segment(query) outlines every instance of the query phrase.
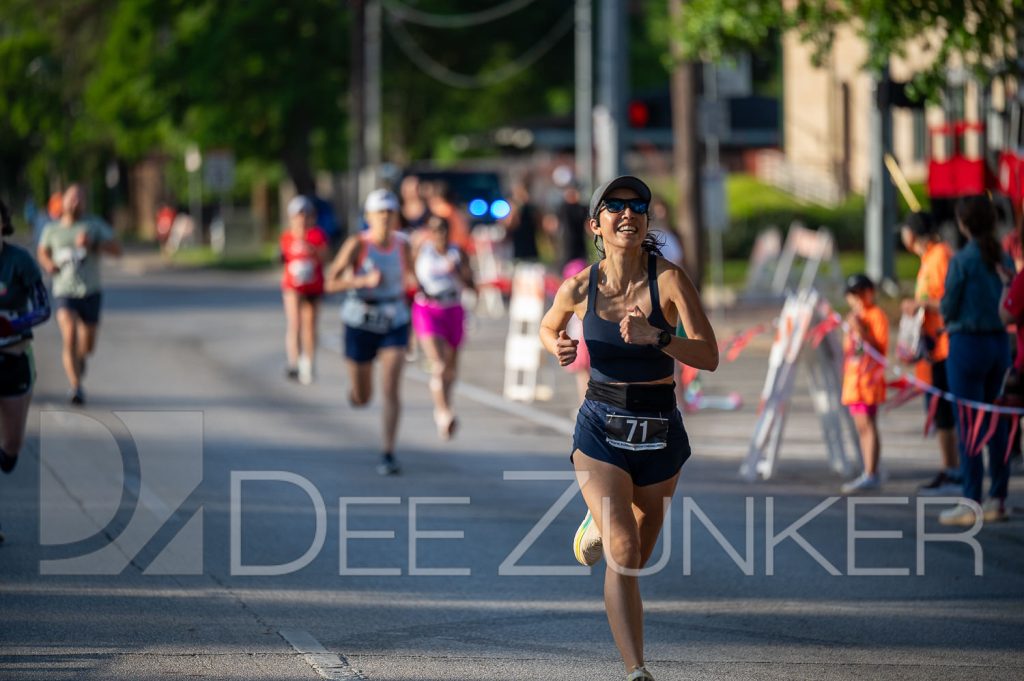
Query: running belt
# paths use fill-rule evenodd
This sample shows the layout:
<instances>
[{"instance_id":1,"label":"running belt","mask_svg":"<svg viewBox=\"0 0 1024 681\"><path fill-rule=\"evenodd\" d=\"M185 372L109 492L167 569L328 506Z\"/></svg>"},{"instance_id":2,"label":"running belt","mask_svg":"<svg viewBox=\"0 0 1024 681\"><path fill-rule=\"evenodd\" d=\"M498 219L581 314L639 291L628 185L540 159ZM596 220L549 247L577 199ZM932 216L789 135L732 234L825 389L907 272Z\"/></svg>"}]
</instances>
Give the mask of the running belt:
<instances>
[{"instance_id":1,"label":"running belt","mask_svg":"<svg viewBox=\"0 0 1024 681\"><path fill-rule=\"evenodd\" d=\"M598 382L590 379L585 399L601 402L620 409L639 412L671 411L676 408L676 401L674 392L675 384L613 384Z\"/></svg>"}]
</instances>

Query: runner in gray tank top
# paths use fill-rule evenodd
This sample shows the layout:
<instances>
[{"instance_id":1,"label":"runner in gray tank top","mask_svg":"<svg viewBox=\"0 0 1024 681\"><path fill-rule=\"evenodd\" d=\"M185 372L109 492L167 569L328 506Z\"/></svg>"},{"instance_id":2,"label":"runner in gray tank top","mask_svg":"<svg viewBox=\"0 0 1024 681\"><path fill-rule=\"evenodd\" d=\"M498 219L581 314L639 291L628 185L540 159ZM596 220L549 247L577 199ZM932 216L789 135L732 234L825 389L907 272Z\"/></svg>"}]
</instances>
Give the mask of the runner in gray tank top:
<instances>
[{"instance_id":1,"label":"runner in gray tank top","mask_svg":"<svg viewBox=\"0 0 1024 681\"><path fill-rule=\"evenodd\" d=\"M345 292L340 315L345 326L344 344L351 385L349 400L355 408L367 405L372 395L373 361L380 359L380 388L383 399L383 437L381 458L377 470L382 476L400 473L394 452L401 406L400 385L405 352L409 340L410 316L404 293L415 281L410 270L410 251L406 237L398 231L398 200L390 191L379 189L370 193L365 202L365 215L369 228L365 233L349 236L325 276L325 291L330 292Z\"/></svg>"}]
</instances>

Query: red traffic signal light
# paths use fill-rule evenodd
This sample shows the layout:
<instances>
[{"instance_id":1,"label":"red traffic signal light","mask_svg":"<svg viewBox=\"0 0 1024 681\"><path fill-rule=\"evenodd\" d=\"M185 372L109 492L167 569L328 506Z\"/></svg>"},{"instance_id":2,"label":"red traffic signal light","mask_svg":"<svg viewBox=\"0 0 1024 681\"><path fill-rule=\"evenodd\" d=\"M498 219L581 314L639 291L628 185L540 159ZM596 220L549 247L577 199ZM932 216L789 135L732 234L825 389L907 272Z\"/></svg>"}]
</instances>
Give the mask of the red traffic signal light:
<instances>
[{"instance_id":1,"label":"red traffic signal light","mask_svg":"<svg viewBox=\"0 0 1024 681\"><path fill-rule=\"evenodd\" d=\"M634 128L643 128L647 126L650 120L650 110L647 103L635 100L629 103L627 114L630 126Z\"/></svg>"}]
</instances>

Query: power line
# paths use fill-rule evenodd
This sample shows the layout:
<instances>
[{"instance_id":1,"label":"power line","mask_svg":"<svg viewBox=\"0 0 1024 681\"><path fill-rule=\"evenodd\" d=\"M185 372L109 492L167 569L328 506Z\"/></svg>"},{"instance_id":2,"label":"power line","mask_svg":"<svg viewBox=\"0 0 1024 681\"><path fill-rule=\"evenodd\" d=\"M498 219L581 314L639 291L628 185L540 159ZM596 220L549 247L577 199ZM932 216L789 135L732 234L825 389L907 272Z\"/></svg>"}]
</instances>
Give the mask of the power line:
<instances>
[{"instance_id":1,"label":"power line","mask_svg":"<svg viewBox=\"0 0 1024 681\"><path fill-rule=\"evenodd\" d=\"M389 12L388 24L399 47L415 66L429 76L451 87L463 89L478 89L490 86L511 78L526 70L553 48L561 38L571 30L574 24L574 10L572 6L543 38L532 46L518 58L492 71L478 75L463 74L453 71L430 56L423 48L418 45L402 23L400 19Z\"/></svg>"},{"instance_id":2,"label":"power line","mask_svg":"<svg viewBox=\"0 0 1024 681\"><path fill-rule=\"evenodd\" d=\"M436 14L425 12L409 7L398 0L384 0L384 5L389 13L404 22L437 28L463 28L491 22L513 13L531 4L537 0L509 0L503 4L488 9L475 12L460 14Z\"/></svg>"}]
</instances>

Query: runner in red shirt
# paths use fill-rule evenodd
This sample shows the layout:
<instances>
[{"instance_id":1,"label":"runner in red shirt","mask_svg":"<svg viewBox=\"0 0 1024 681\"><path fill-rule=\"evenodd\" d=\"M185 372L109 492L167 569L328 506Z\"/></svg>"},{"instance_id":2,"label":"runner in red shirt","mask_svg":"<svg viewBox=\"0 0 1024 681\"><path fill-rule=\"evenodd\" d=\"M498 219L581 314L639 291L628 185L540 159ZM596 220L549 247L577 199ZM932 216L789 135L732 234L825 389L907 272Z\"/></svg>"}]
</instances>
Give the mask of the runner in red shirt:
<instances>
[{"instance_id":1,"label":"runner in red shirt","mask_svg":"<svg viewBox=\"0 0 1024 681\"><path fill-rule=\"evenodd\" d=\"M323 264L328 256L328 240L325 233L314 224L315 210L313 203L306 196L296 196L288 205L289 224L280 237L280 248L284 269L282 280L283 300L287 323L286 346L288 365L286 373L289 379L296 380L305 385L312 383L316 346L316 335L319 301L324 291Z\"/></svg>"}]
</instances>

